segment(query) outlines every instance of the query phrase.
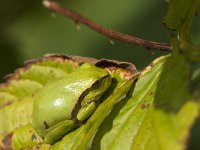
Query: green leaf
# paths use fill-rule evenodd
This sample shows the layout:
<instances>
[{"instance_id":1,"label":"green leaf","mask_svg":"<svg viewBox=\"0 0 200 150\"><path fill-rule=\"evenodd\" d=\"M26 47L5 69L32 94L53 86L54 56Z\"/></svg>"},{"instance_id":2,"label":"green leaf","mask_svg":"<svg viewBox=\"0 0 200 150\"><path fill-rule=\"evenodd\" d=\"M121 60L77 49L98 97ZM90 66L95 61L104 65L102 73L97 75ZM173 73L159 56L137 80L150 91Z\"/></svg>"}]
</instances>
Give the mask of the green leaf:
<instances>
[{"instance_id":1,"label":"green leaf","mask_svg":"<svg viewBox=\"0 0 200 150\"><path fill-rule=\"evenodd\" d=\"M78 68L78 63L76 62L71 61L62 59L50 59L44 58L44 60L39 62L35 62L35 64L30 64L28 69L25 71L19 72L20 77L24 79L27 79L36 81L44 85L45 84L59 78L63 77L72 72L76 69Z\"/></svg>"},{"instance_id":2,"label":"green leaf","mask_svg":"<svg viewBox=\"0 0 200 150\"><path fill-rule=\"evenodd\" d=\"M189 65L184 56L178 53L174 53L170 56L172 57L167 58L165 63L163 65L162 72L160 75L159 80L157 84L155 96L155 104L159 106L162 105L162 107L168 111L173 110L173 111L178 109L182 104L190 98L189 89L189 77L190 79L189 72Z\"/></svg>"},{"instance_id":3,"label":"green leaf","mask_svg":"<svg viewBox=\"0 0 200 150\"><path fill-rule=\"evenodd\" d=\"M6 92L16 97L21 99L31 96L31 94L35 93L35 92L41 88L42 88L42 85L39 83L31 80L21 79L16 81L15 80L10 83L9 86L7 86L0 88L0 91Z\"/></svg>"},{"instance_id":4,"label":"green leaf","mask_svg":"<svg viewBox=\"0 0 200 150\"><path fill-rule=\"evenodd\" d=\"M68 74L65 71L58 68L48 67L50 66L44 66L32 65L31 68L22 74L21 73L21 77L27 79L36 81L44 85L47 83L59 78L66 76Z\"/></svg>"},{"instance_id":5,"label":"green leaf","mask_svg":"<svg viewBox=\"0 0 200 150\"><path fill-rule=\"evenodd\" d=\"M32 119L33 101L33 99L29 98L27 98L20 101L15 102L10 105L3 107L0 110L0 118L1 122L0 127L0 134L7 134L11 132L18 127L26 125L31 123Z\"/></svg>"},{"instance_id":6,"label":"green leaf","mask_svg":"<svg viewBox=\"0 0 200 150\"><path fill-rule=\"evenodd\" d=\"M106 124L106 120L102 125L103 131L100 128L94 140L93 147L95 149L120 149L120 147L123 147L123 149L130 149L133 141L133 137L136 135L137 131L140 127L149 109L141 109L146 106L151 105L153 98L150 93L154 92L152 88L153 85L154 87L158 79L158 77L160 73L159 69L162 67L163 63L161 62L154 66L152 70L142 75L136 84L135 88L133 92L133 98L130 98L127 103L122 109L113 122L109 124ZM96 139L101 132L104 132L105 134L101 140L101 142L96 140ZM146 68L147 71L152 68ZM108 115L108 120L110 120L109 116ZM162 58L161 61L163 61Z\"/></svg>"},{"instance_id":7,"label":"green leaf","mask_svg":"<svg viewBox=\"0 0 200 150\"><path fill-rule=\"evenodd\" d=\"M127 100L127 102L121 110L117 110L117 105L101 125L94 139L92 149L111 150L115 150L123 148L127 150L132 149L142 150L146 149L163 150L177 150L186 148L187 142L191 127L198 116L199 108L197 103L190 100L187 87L188 83L188 68L187 64L181 56L179 57L167 56L169 57L162 57L154 61L151 66L148 67L142 72L140 77L135 86L132 97ZM185 68L185 71L181 70Z\"/></svg>"},{"instance_id":8,"label":"green leaf","mask_svg":"<svg viewBox=\"0 0 200 150\"><path fill-rule=\"evenodd\" d=\"M14 96L15 95L8 94L10 93L0 91L0 100L1 98L0 103L0 108L4 106L5 105L7 105L13 102L18 100L19 99Z\"/></svg>"},{"instance_id":9,"label":"green leaf","mask_svg":"<svg viewBox=\"0 0 200 150\"><path fill-rule=\"evenodd\" d=\"M191 61L200 61L200 45L198 44L194 44L191 38L190 30L192 23L193 18L198 9L200 4L200 0L170 0L167 13L164 19L164 23L168 29L175 30L176 30L176 36L178 43L179 51L180 51L184 52L185 56Z\"/></svg>"},{"instance_id":10,"label":"green leaf","mask_svg":"<svg viewBox=\"0 0 200 150\"><path fill-rule=\"evenodd\" d=\"M38 136L36 132L32 127L31 125L26 125L26 126L16 129L12 136L12 145L13 149L20 149L29 148L34 146L38 144L41 144L42 140L42 138Z\"/></svg>"},{"instance_id":11,"label":"green leaf","mask_svg":"<svg viewBox=\"0 0 200 150\"><path fill-rule=\"evenodd\" d=\"M200 0L170 0L168 5L169 5L167 13L164 19L164 22L169 29L174 29L178 30L186 24L190 24L194 15L196 12L200 3Z\"/></svg>"}]
</instances>

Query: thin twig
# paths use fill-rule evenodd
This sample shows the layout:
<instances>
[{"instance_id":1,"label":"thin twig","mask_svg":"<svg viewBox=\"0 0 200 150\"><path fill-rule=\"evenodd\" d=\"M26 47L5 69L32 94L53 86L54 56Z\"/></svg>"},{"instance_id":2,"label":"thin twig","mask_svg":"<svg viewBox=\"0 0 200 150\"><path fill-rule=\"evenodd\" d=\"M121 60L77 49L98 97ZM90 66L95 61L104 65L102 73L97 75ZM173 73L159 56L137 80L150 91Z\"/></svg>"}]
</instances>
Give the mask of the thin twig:
<instances>
[{"instance_id":1,"label":"thin twig","mask_svg":"<svg viewBox=\"0 0 200 150\"><path fill-rule=\"evenodd\" d=\"M118 32L112 30L108 28L102 26L83 16L76 12L55 2L44 0L43 3L45 7L62 15L71 18L76 24L81 23L100 33L104 35L110 39L115 39L121 41L127 42L127 43L144 47L148 49L155 49L157 50L170 52L172 49L171 45L167 43L162 43L151 41L146 40L136 37L125 34Z\"/></svg>"}]
</instances>

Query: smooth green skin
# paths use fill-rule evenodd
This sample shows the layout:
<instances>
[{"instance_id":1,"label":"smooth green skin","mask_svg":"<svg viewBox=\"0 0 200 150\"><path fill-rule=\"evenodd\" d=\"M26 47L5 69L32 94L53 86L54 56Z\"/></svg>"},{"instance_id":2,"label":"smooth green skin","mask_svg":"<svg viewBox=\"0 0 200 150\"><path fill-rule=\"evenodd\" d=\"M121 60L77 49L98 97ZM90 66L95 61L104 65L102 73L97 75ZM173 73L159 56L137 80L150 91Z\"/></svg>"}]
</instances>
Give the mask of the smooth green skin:
<instances>
[{"instance_id":1,"label":"smooth green skin","mask_svg":"<svg viewBox=\"0 0 200 150\"><path fill-rule=\"evenodd\" d=\"M61 139L64 135L90 116L95 110L97 106L98 102L102 95L108 88L110 85L112 80L110 74L106 70L98 68L91 64L85 63L77 70L66 77L58 80L46 85L36 96L35 98L33 114L33 126L39 135L44 138L44 142L52 144Z\"/></svg>"}]
</instances>

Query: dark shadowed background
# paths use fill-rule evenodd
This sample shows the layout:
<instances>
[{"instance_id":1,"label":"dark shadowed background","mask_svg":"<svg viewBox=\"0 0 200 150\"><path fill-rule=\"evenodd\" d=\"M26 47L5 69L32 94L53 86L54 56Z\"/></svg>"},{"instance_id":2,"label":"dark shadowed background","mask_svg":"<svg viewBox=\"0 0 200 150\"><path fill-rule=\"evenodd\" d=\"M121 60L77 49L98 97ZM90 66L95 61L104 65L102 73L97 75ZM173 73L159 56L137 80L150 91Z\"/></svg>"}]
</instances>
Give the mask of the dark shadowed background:
<instances>
[{"instance_id":1,"label":"dark shadowed background","mask_svg":"<svg viewBox=\"0 0 200 150\"><path fill-rule=\"evenodd\" d=\"M22 67L25 60L27 60L41 57L47 53L60 53L85 56L99 58L105 58L131 62L135 64L138 69L142 69L156 57L167 54L163 52L156 52L153 54L148 51L144 48L127 44L122 42L114 41L114 45L110 44L108 39L105 37L83 25L80 25L81 30L77 30L73 21L57 14L53 17L52 13L42 6L41 0L0 0L0 81L2 82L5 75L14 71L18 67ZM75 10L93 20L105 26L118 31L150 40L164 42L168 42L167 32L162 23L167 7L167 3L163 0L59 0L59 2ZM195 22L193 36L196 42L200 41L200 30L198 27L200 24L200 20L195 19Z\"/></svg>"}]
</instances>

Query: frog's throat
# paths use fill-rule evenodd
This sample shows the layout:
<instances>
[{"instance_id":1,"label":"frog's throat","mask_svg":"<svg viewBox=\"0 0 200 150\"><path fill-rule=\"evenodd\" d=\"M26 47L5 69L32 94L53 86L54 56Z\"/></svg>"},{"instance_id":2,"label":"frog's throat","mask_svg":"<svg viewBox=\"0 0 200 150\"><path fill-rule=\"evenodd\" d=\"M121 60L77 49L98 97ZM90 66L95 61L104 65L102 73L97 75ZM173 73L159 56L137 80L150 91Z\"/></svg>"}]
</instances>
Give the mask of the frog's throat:
<instances>
[{"instance_id":1,"label":"frog's throat","mask_svg":"<svg viewBox=\"0 0 200 150\"><path fill-rule=\"evenodd\" d=\"M79 96L78 100L75 105L72 111L71 116L73 120L76 120L76 117L78 113L81 108L81 104L84 99L87 94L88 96L88 93L94 89L97 85L97 84L103 80L104 79L110 76L111 75L107 75L103 77L99 80L98 80L91 85L92 86L88 88Z\"/></svg>"}]
</instances>

